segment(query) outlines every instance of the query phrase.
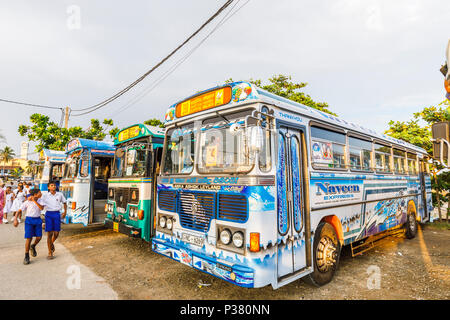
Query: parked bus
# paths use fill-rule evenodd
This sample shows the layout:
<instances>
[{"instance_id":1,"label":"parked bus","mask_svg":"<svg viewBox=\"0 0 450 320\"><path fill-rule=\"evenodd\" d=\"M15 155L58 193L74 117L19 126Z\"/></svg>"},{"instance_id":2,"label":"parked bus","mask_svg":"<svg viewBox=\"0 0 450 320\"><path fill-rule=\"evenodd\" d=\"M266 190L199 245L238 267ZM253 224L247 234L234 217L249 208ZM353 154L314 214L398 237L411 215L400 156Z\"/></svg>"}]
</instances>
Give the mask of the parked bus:
<instances>
[{"instance_id":1,"label":"parked bus","mask_svg":"<svg viewBox=\"0 0 450 320\"><path fill-rule=\"evenodd\" d=\"M48 191L48 185L49 181L55 181L58 188L60 181L62 178L63 174L66 155L64 151L60 151L47 149L43 149L41 153L41 158L43 162L42 167L38 169L39 180L38 184L41 191Z\"/></svg>"},{"instance_id":2,"label":"parked bus","mask_svg":"<svg viewBox=\"0 0 450 320\"><path fill-rule=\"evenodd\" d=\"M166 115L166 129L162 165L157 187L157 214L158 222L155 236L152 240L152 249L158 253L242 287L261 287L271 284L274 289L304 277L317 286L331 281L338 265L341 248L399 226L404 229L408 238L414 237L418 222L428 221L432 210L430 177L427 168L427 152L423 149L273 94L246 82L235 82L198 93L171 106Z\"/></svg>"},{"instance_id":3,"label":"parked bus","mask_svg":"<svg viewBox=\"0 0 450 320\"><path fill-rule=\"evenodd\" d=\"M104 208L107 201L108 187L108 182L111 172L111 167L115 149L113 143L78 138L70 141L66 147L66 153L67 157L66 161L64 177L61 181L60 191L62 192L68 201L68 208L65 223L78 223L85 225L96 223L103 223L106 216Z\"/></svg>"},{"instance_id":4,"label":"parked bus","mask_svg":"<svg viewBox=\"0 0 450 320\"><path fill-rule=\"evenodd\" d=\"M121 130L115 137L114 144L116 148L111 178L109 179L108 202L105 208L107 215L105 222L105 226L118 232L149 241L154 234L154 230L155 194L156 175L159 170L164 138L164 133L163 129L142 124L137 124Z\"/></svg>"}]
</instances>

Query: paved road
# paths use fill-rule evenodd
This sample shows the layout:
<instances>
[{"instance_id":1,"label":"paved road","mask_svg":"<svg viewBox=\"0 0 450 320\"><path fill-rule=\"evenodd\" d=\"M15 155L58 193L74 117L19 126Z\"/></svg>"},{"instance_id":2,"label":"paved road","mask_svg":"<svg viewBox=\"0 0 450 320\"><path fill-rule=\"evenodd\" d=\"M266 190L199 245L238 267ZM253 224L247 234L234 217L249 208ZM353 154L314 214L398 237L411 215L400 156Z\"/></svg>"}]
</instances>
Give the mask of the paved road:
<instances>
[{"instance_id":1,"label":"paved road","mask_svg":"<svg viewBox=\"0 0 450 320\"><path fill-rule=\"evenodd\" d=\"M46 234L37 247L38 256L31 259L31 264L23 266L24 250L24 238L23 223L16 228L9 224L0 224L0 299L49 299L53 300L58 299L118 299L117 295L104 279L98 276L87 267L79 263L65 247L57 241L55 245L56 250L55 254L56 258L52 260L46 260Z\"/></svg>"}]
</instances>

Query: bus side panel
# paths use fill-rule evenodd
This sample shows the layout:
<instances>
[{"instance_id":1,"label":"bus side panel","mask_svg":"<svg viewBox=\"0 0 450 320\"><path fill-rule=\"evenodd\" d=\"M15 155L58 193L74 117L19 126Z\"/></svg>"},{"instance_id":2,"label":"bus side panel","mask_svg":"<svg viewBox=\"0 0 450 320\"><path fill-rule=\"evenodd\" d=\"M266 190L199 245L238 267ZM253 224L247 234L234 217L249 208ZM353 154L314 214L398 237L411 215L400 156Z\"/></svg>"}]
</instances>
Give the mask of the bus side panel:
<instances>
[{"instance_id":1,"label":"bus side panel","mask_svg":"<svg viewBox=\"0 0 450 320\"><path fill-rule=\"evenodd\" d=\"M413 201L417 209L419 198L419 179L409 178L405 176L383 176L331 174L322 174L312 173L310 183L312 208L314 208L311 220L313 231L324 217L335 215L339 218L342 225L345 245L405 223L409 200ZM325 208L320 211L320 207Z\"/></svg>"},{"instance_id":2,"label":"bus side panel","mask_svg":"<svg viewBox=\"0 0 450 320\"><path fill-rule=\"evenodd\" d=\"M71 200L72 201L68 201L68 206L67 215L70 223L77 223L82 224L86 227L89 223L90 205L90 197L91 185L88 178L85 182L77 182L73 184L73 196ZM72 203L75 202L76 206L74 210L72 208Z\"/></svg>"}]
</instances>

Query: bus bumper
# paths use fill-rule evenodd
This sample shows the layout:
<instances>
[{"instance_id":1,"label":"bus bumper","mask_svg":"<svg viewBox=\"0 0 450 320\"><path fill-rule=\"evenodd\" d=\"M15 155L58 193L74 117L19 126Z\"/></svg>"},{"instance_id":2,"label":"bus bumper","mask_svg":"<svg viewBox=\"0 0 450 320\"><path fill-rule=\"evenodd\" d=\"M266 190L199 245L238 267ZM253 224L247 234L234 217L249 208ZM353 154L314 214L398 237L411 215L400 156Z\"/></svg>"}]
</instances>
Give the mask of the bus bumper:
<instances>
[{"instance_id":1,"label":"bus bumper","mask_svg":"<svg viewBox=\"0 0 450 320\"><path fill-rule=\"evenodd\" d=\"M254 286L254 269L248 267L243 265L235 264L231 265L219 262L216 258L193 251L183 247L183 248L166 241L159 239L152 238L152 250L155 252L196 269L204 272L231 283L242 287L253 288Z\"/></svg>"},{"instance_id":2,"label":"bus bumper","mask_svg":"<svg viewBox=\"0 0 450 320\"><path fill-rule=\"evenodd\" d=\"M120 222L116 222L108 218L105 218L105 220L104 224L106 228L111 229L117 232L136 238L141 238L141 229L130 226ZM116 228L114 228L114 224L118 224Z\"/></svg>"}]
</instances>

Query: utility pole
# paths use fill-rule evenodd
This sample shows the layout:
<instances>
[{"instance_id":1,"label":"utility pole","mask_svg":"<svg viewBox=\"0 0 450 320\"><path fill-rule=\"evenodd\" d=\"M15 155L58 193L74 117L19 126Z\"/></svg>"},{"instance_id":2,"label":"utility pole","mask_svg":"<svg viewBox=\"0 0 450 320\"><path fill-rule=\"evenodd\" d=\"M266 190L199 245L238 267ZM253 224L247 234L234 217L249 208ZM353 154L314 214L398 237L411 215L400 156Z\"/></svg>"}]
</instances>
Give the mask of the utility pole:
<instances>
[{"instance_id":1,"label":"utility pole","mask_svg":"<svg viewBox=\"0 0 450 320\"><path fill-rule=\"evenodd\" d=\"M67 107L69 106L65 107L65 128L68 129L69 112L69 107Z\"/></svg>"}]
</instances>

